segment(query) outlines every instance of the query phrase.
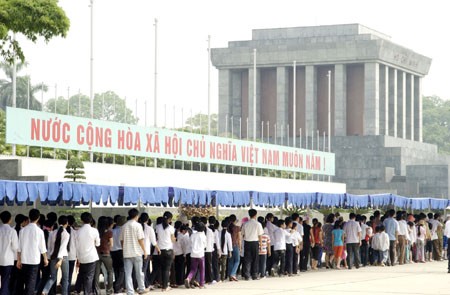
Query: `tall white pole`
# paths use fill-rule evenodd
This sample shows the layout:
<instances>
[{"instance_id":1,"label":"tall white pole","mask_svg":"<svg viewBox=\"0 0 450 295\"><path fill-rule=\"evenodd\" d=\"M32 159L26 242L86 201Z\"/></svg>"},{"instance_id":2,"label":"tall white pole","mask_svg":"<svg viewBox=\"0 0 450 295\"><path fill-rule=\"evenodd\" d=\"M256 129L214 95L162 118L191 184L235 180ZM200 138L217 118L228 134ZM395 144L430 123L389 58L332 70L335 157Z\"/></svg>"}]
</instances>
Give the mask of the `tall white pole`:
<instances>
[{"instance_id":1,"label":"tall white pole","mask_svg":"<svg viewBox=\"0 0 450 295\"><path fill-rule=\"evenodd\" d=\"M261 137L261 142L264 142L264 137L263 139L264 135L264 121L261 121L261 135L260 133Z\"/></svg>"},{"instance_id":2,"label":"tall white pole","mask_svg":"<svg viewBox=\"0 0 450 295\"><path fill-rule=\"evenodd\" d=\"M94 88L93 81L94 61L93 40L93 11L94 1L90 0L90 6L91 10L90 21L90 50L90 113L92 119L93 117L94 109L93 107L94 93L93 86ZM93 152L90 152L90 161L93 162Z\"/></svg>"},{"instance_id":3,"label":"tall white pole","mask_svg":"<svg viewBox=\"0 0 450 295\"><path fill-rule=\"evenodd\" d=\"M225 137L228 137L228 114L226 114L225 119Z\"/></svg>"},{"instance_id":4,"label":"tall white pole","mask_svg":"<svg viewBox=\"0 0 450 295\"><path fill-rule=\"evenodd\" d=\"M270 128L270 121L267 121L267 143L269 143Z\"/></svg>"},{"instance_id":5,"label":"tall white pole","mask_svg":"<svg viewBox=\"0 0 450 295\"><path fill-rule=\"evenodd\" d=\"M12 71L12 107L15 108L16 108L16 90L17 85L16 77L17 67L16 58L14 54L14 57ZM14 143L12 146L12 155L15 156L16 156L16 146ZM15 33L13 36L13 40L15 41Z\"/></svg>"},{"instance_id":6,"label":"tall white pole","mask_svg":"<svg viewBox=\"0 0 450 295\"><path fill-rule=\"evenodd\" d=\"M210 103L210 67L211 53L211 49L210 45L211 37L212 36L208 35L208 134L210 137L211 133L211 122ZM211 166L209 162L207 166L208 172L210 172Z\"/></svg>"},{"instance_id":7,"label":"tall white pole","mask_svg":"<svg viewBox=\"0 0 450 295\"><path fill-rule=\"evenodd\" d=\"M233 116L230 117L231 133L231 138L234 138L234 124L233 120L234 122Z\"/></svg>"},{"instance_id":8,"label":"tall white pole","mask_svg":"<svg viewBox=\"0 0 450 295\"><path fill-rule=\"evenodd\" d=\"M256 132L257 128L256 123L257 122L256 117L256 75L257 77L256 70L256 49L253 50L254 55L253 72L253 141L256 142ZM255 173L253 173L256 177L256 168L254 168L253 171Z\"/></svg>"},{"instance_id":9,"label":"tall white pole","mask_svg":"<svg viewBox=\"0 0 450 295\"><path fill-rule=\"evenodd\" d=\"M67 115L70 115L70 87L68 87L67 90ZM69 160L69 151L67 148L66 153L66 159Z\"/></svg>"},{"instance_id":10,"label":"tall white pole","mask_svg":"<svg viewBox=\"0 0 450 295\"><path fill-rule=\"evenodd\" d=\"M145 100L144 103L144 124L146 128L147 125L147 100Z\"/></svg>"},{"instance_id":11,"label":"tall white pole","mask_svg":"<svg viewBox=\"0 0 450 295\"><path fill-rule=\"evenodd\" d=\"M210 44L211 40L211 36L209 34L208 36L208 135L211 135L211 122L210 103L210 68L211 52L211 48Z\"/></svg>"},{"instance_id":12,"label":"tall white pole","mask_svg":"<svg viewBox=\"0 0 450 295\"><path fill-rule=\"evenodd\" d=\"M30 77L28 74L27 83L27 108L29 111L30 107ZM26 151L26 156L29 157L29 146L27 146Z\"/></svg>"},{"instance_id":13,"label":"tall white pole","mask_svg":"<svg viewBox=\"0 0 450 295\"><path fill-rule=\"evenodd\" d=\"M154 127L157 127L157 27L158 21L155 17L154 23L155 31L155 47L154 52L155 50L154 57Z\"/></svg>"},{"instance_id":14,"label":"tall white pole","mask_svg":"<svg viewBox=\"0 0 450 295\"><path fill-rule=\"evenodd\" d=\"M70 115L70 87L68 87L67 90L67 115Z\"/></svg>"},{"instance_id":15,"label":"tall white pole","mask_svg":"<svg viewBox=\"0 0 450 295\"><path fill-rule=\"evenodd\" d=\"M57 84L55 84L55 92L54 107L54 112L56 115L57 111ZM54 159L56 159L56 148L54 148Z\"/></svg>"},{"instance_id":16,"label":"tall white pole","mask_svg":"<svg viewBox=\"0 0 450 295\"><path fill-rule=\"evenodd\" d=\"M41 82L41 113L44 109L44 103L43 99L44 87L43 82ZM43 149L41 146L40 151L40 158L42 158L43 154Z\"/></svg>"},{"instance_id":17,"label":"tall white pole","mask_svg":"<svg viewBox=\"0 0 450 295\"><path fill-rule=\"evenodd\" d=\"M294 59L293 66L293 120L292 124L293 140L293 147L296 147L296 62Z\"/></svg>"},{"instance_id":18,"label":"tall white pole","mask_svg":"<svg viewBox=\"0 0 450 295\"><path fill-rule=\"evenodd\" d=\"M81 114L81 91L79 88L78 95L78 115L80 118ZM114 112L115 110L115 104L114 106Z\"/></svg>"},{"instance_id":19,"label":"tall white pole","mask_svg":"<svg viewBox=\"0 0 450 295\"><path fill-rule=\"evenodd\" d=\"M256 129L257 131L256 124L256 51L258 50L254 49L253 50L253 141L256 141Z\"/></svg>"},{"instance_id":20,"label":"tall white pole","mask_svg":"<svg viewBox=\"0 0 450 295\"><path fill-rule=\"evenodd\" d=\"M328 152L331 152L331 71L328 71ZM329 183L331 180L331 176L329 176L328 179ZM324 149L325 151L325 146Z\"/></svg>"}]
</instances>

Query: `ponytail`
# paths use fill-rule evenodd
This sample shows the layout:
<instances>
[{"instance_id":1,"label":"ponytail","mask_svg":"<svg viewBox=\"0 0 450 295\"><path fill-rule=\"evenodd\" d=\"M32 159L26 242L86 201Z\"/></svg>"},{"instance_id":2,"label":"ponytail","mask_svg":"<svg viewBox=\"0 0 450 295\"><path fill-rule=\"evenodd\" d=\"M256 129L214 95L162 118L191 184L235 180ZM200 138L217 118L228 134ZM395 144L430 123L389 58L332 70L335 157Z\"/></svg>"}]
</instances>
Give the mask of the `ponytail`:
<instances>
[{"instance_id":1,"label":"ponytail","mask_svg":"<svg viewBox=\"0 0 450 295\"><path fill-rule=\"evenodd\" d=\"M51 259L56 259L58 255L60 249L61 243L61 236L64 229L62 225L60 225L60 226L57 233L55 243L53 252L51 256Z\"/></svg>"}]
</instances>

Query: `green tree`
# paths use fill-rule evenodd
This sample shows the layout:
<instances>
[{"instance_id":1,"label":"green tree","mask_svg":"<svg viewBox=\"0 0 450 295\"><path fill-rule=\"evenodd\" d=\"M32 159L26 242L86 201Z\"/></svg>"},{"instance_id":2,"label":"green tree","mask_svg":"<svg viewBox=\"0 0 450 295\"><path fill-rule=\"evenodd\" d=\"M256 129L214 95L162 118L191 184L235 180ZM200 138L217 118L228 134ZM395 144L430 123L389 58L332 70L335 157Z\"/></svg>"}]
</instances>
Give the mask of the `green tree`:
<instances>
[{"instance_id":1,"label":"green tree","mask_svg":"<svg viewBox=\"0 0 450 295\"><path fill-rule=\"evenodd\" d=\"M66 169L64 178L72 179L74 183L78 180L87 178L84 175L84 167L83 163L78 157L74 156L68 161L66 165Z\"/></svg>"},{"instance_id":2,"label":"green tree","mask_svg":"<svg viewBox=\"0 0 450 295\"><path fill-rule=\"evenodd\" d=\"M29 75L25 76L16 76L16 106L20 108L28 108L34 110L41 110L41 104L36 97L37 93L42 91L46 92L49 88L43 84L34 85L31 83L31 79ZM6 63L0 63L0 69L5 73L6 79L0 79L0 108L5 110L7 106L12 106L12 75L13 71L12 66ZM19 72L28 65L25 63L17 63L17 72ZM30 99L29 106L28 103L28 92L29 90Z\"/></svg>"},{"instance_id":3,"label":"green tree","mask_svg":"<svg viewBox=\"0 0 450 295\"><path fill-rule=\"evenodd\" d=\"M139 120L133 115L133 111L126 106L125 99L120 98L115 92L111 91L106 92L94 95L94 100L93 104L94 110L94 118L97 119L132 124L136 124ZM81 94L77 94L70 97L68 105L67 98L61 97L60 95L56 101L56 113L61 114L68 114L67 109L69 106L69 115L78 116L88 118L90 117L90 101L88 96ZM55 112L55 98L48 100L45 105L45 110L48 112Z\"/></svg>"},{"instance_id":4,"label":"green tree","mask_svg":"<svg viewBox=\"0 0 450 295\"><path fill-rule=\"evenodd\" d=\"M439 147L439 152L446 154L450 154L450 101L444 100L437 96L429 96L423 98L423 141L430 143L435 144Z\"/></svg>"},{"instance_id":5,"label":"green tree","mask_svg":"<svg viewBox=\"0 0 450 295\"><path fill-rule=\"evenodd\" d=\"M204 114L197 114L192 117L189 117L185 122L185 126L184 130L188 132L192 132L195 133L208 134L208 115ZM211 114L211 135L217 135L217 121L218 117L217 114Z\"/></svg>"},{"instance_id":6,"label":"green tree","mask_svg":"<svg viewBox=\"0 0 450 295\"><path fill-rule=\"evenodd\" d=\"M47 42L52 38L58 36L65 37L69 29L70 22L62 8L58 6L58 0L0 0L0 53L7 63L12 64L17 56L23 63L25 56L19 43L13 36L14 33L19 33L23 35L30 41L35 42L41 37Z\"/></svg>"}]
</instances>

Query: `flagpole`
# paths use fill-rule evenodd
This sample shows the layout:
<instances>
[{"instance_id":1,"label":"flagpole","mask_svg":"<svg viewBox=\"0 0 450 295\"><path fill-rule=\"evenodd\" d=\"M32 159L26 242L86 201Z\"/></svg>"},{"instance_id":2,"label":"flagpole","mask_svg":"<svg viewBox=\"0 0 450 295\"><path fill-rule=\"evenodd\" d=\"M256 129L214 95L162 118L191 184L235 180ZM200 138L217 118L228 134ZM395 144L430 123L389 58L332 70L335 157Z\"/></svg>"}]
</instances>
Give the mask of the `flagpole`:
<instances>
[{"instance_id":1,"label":"flagpole","mask_svg":"<svg viewBox=\"0 0 450 295\"><path fill-rule=\"evenodd\" d=\"M44 92L43 85L44 87L43 82L41 82L41 112L43 112L44 108L43 94ZM42 158L43 154L43 149L41 146L40 151L40 158Z\"/></svg>"},{"instance_id":2,"label":"flagpole","mask_svg":"<svg viewBox=\"0 0 450 295\"><path fill-rule=\"evenodd\" d=\"M158 21L155 17L154 21L155 33L155 37L154 62L154 127L157 127L157 27ZM155 164L156 162L156 157L155 159ZM156 163L155 166L156 168Z\"/></svg>"},{"instance_id":3,"label":"flagpole","mask_svg":"<svg viewBox=\"0 0 450 295\"><path fill-rule=\"evenodd\" d=\"M70 113L70 87L68 87L67 90L67 114L69 117ZM68 161L69 159L69 151L67 148L66 153L66 157Z\"/></svg>"},{"instance_id":4,"label":"flagpole","mask_svg":"<svg viewBox=\"0 0 450 295\"><path fill-rule=\"evenodd\" d=\"M293 147L296 147L296 62L294 59L293 64L293 120L292 124L293 140Z\"/></svg>"},{"instance_id":5,"label":"flagpole","mask_svg":"<svg viewBox=\"0 0 450 295\"><path fill-rule=\"evenodd\" d=\"M17 66L16 57L14 53L14 56L12 70L12 107L15 108L16 108L16 98L17 92L16 94L17 80ZM16 156L16 146L14 143L12 146L12 156ZM16 39L15 32L13 35L13 41L17 40Z\"/></svg>"},{"instance_id":6,"label":"flagpole","mask_svg":"<svg viewBox=\"0 0 450 295\"><path fill-rule=\"evenodd\" d=\"M28 74L27 85L27 108L29 111L30 107L30 77ZM29 147L27 144L26 153L27 153L26 156L29 157Z\"/></svg>"},{"instance_id":7,"label":"flagpole","mask_svg":"<svg viewBox=\"0 0 450 295\"><path fill-rule=\"evenodd\" d=\"M208 35L208 134L210 137L211 133L211 123L210 104L210 99L211 101L210 92L210 67L211 53L211 49L210 45L211 37L212 36ZM207 165L208 172L210 172L211 166L209 162L208 163L208 167Z\"/></svg>"},{"instance_id":8,"label":"flagpole","mask_svg":"<svg viewBox=\"0 0 450 295\"><path fill-rule=\"evenodd\" d=\"M257 48L253 49L254 56L253 69L253 141L256 142L256 129L257 131L256 124L256 49ZM256 168L254 168L253 171L255 173L253 173L256 177Z\"/></svg>"},{"instance_id":9,"label":"flagpole","mask_svg":"<svg viewBox=\"0 0 450 295\"><path fill-rule=\"evenodd\" d=\"M56 109L57 107L57 84L55 84L55 92L54 107L54 112L56 115L57 111ZM54 148L54 159L56 159L56 148Z\"/></svg>"},{"instance_id":10,"label":"flagpole","mask_svg":"<svg viewBox=\"0 0 450 295\"><path fill-rule=\"evenodd\" d=\"M90 6L91 10L90 19L90 49L90 115L92 120L93 118L93 114L94 110L93 109L94 91L93 89L94 85L93 76L94 66L94 62L93 37L93 11L94 1L90 0ZM93 162L93 152L90 152L90 161Z\"/></svg>"}]
</instances>

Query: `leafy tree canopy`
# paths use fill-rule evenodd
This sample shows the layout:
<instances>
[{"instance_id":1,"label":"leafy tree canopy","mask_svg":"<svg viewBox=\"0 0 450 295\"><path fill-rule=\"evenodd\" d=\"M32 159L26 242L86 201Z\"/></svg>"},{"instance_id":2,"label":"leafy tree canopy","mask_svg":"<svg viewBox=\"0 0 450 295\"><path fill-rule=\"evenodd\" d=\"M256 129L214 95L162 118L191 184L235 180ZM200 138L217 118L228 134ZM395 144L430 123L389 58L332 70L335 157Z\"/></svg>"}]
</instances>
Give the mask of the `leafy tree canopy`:
<instances>
[{"instance_id":1,"label":"leafy tree canopy","mask_svg":"<svg viewBox=\"0 0 450 295\"><path fill-rule=\"evenodd\" d=\"M7 63L12 64L17 56L22 62L26 59L18 41L14 39L13 34L20 33L33 42L36 42L40 36L47 42L52 38L56 36L65 37L69 29L70 22L62 8L58 6L58 0L0 0L0 53Z\"/></svg>"},{"instance_id":2,"label":"leafy tree canopy","mask_svg":"<svg viewBox=\"0 0 450 295\"><path fill-rule=\"evenodd\" d=\"M437 96L429 96L423 98L423 138L425 142L431 143L437 145L440 153L450 154L450 101L444 100Z\"/></svg>"}]
</instances>

